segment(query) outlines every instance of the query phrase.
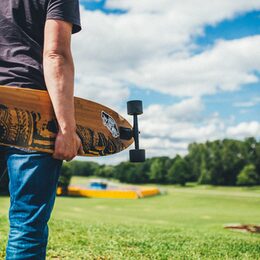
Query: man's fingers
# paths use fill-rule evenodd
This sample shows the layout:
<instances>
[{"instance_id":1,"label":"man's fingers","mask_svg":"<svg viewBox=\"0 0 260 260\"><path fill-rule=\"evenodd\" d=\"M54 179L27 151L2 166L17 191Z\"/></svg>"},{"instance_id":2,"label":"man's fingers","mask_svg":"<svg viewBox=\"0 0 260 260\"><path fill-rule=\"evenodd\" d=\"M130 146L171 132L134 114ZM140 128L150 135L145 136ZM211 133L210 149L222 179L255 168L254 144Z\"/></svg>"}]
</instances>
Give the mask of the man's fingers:
<instances>
[{"instance_id":1,"label":"man's fingers","mask_svg":"<svg viewBox=\"0 0 260 260\"><path fill-rule=\"evenodd\" d=\"M79 150L78 151L78 155L84 155L85 153L83 149L83 147L81 143Z\"/></svg>"},{"instance_id":2,"label":"man's fingers","mask_svg":"<svg viewBox=\"0 0 260 260\"><path fill-rule=\"evenodd\" d=\"M62 133L58 133L55 143L55 150L53 154L53 158L61 160L71 161L72 159L78 155L84 155L84 152L81 141L77 134L76 133L71 135L63 135Z\"/></svg>"},{"instance_id":3,"label":"man's fingers","mask_svg":"<svg viewBox=\"0 0 260 260\"><path fill-rule=\"evenodd\" d=\"M78 155L84 155L84 152L82 147L81 145L78 151L76 151L76 150L68 152L69 151L61 152L63 151L58 152L60 151L55 151L53 154L53 158L61 160L71 161L72 159Z\"/></svg>"},{"instance_id":4,"label":"man's fingers","mask_svg":"<svg viewBox=\"0 0 260 260\"><path fill-rule=\"evenodd\" d=\"M53 158L55 159L62 160L66 160L68 162L72 160L75 156L70 156L58 155L54 155L53 153Z\"/></svg>"},{"instance_id":5,"label":"man's fingers","mask_svg":"<svg viewBox=\"0 0 260 260\"><path fill-rule=\"evenodd\" d=\"M54 159L63 160L65 160L64 155L63 155L60 153L56 151L55 150L52 156Z\"/></svg>"},{"instance_id":6,"label":"man's fingers","mask_svg":"<svg viewBox=\"0 0 260 260\"><path fill-rule=\"evenodd\" d=\"M51 156L55 159L59 160L63 160L64 159L60 156L56 154L54 154Z\"/></svg>"},{"instance_id":7,"label":"man's fingers","mask_svg":"<svg viewBox=\"0 0 260 260\"><path fill-rule=\"evenodd\" d=\"M82 142L79 136L80 135L77 135L78 139L77 137L78 141L78 148L79 146L77 153L77 155L84 155L85 154L83 148Z\"/></svg>"}]
</instances>

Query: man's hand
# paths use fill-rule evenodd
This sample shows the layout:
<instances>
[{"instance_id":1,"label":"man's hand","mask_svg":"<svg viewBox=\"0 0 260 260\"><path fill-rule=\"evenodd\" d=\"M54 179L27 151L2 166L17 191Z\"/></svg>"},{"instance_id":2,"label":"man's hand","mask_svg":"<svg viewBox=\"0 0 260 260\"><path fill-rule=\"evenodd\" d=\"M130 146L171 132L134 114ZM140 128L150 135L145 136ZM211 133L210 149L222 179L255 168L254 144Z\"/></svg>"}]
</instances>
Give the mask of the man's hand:
<instances>
[{"instance_id":1,"label":"man's hand","mask_svg":"<svg viewBox=\"0 0 260 260\"><path fill-rule=\"evenodd\" d=\"M52 156L56 159L69 161L73 159L76 155L84 154L81 141L76 132L65 132L59 131L56 138L55 145L55 150Z\"/></svg>"}]
</instances>

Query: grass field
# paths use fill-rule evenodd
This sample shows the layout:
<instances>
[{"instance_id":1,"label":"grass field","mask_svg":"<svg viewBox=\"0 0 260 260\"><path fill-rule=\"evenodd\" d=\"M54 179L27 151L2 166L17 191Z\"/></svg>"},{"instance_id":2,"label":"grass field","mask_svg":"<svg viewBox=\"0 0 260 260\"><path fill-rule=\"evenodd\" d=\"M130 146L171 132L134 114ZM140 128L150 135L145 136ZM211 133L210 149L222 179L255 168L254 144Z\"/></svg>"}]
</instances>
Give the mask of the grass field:
<instances>
[{"instance_id":1,"label":"grass field","mask_svg":"<svg viewBox=\"0 0 260 260\"><path fill-rule=\"evenodd\" d=\"M117 200L74 198L57 198L55 209L50 224L50 237L48 249L48 259L260 259L260 235L237 232L223 229L223 225L231 223L243 223L260 224L260 188L251 189L233 188L216 188L201 186L183 188L168 186L163 188L167 190L167 194L155 197L138 200ZM4 253L8 230L7 211L9 199L0 197L0 259L4 258Z\"/></svg>"}]
</instances>

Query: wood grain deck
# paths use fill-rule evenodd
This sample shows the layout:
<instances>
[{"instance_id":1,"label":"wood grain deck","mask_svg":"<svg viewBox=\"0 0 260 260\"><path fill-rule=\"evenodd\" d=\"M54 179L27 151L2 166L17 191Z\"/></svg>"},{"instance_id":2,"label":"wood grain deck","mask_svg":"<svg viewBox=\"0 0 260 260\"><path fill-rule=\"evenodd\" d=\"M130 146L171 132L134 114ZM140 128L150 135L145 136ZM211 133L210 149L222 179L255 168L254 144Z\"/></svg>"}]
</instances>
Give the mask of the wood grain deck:
<instances>
[{"instance_id":1,"label":"wood grain deck","mask_svg":"<svg viewBox=\"0 0 260 260\"><path fill-rule=\"evenodd\" d=\"M49 153L53 153L55 139L58 129L57 123L48 93L44 91L13 87L0 86L0 144L25 148ZM89 100L74 97L75 107L75 115L77 127L77 132L83 144L84 156L103 156L117 153L125 149L133 143L133 138L129 140L124 140L120 139L119 132L120 127L128 128L132 128L128 121L111 109L107 107Z\"/></svg>"}]
</instances>

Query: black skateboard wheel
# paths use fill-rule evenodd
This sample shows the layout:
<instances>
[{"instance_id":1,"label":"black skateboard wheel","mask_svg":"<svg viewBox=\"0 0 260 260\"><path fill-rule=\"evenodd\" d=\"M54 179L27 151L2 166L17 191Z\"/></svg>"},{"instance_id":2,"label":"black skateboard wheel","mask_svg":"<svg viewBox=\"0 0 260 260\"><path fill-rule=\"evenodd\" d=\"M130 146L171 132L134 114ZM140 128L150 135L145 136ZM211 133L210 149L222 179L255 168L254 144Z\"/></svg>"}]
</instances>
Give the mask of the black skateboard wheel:
<instances>
[{"instance_id":1,"label":"black skateboard wheel","mask_svg":"<svg viewBox=\"0 0 260 260\"><path fill-rule=\"evenodd\" d=\"M133 149L135 150L130 150L129 152L130 158L130 162L144 162L145 160L145 150L143 149Z\"/></svg>"},{"instance_id":2,"label":"black skateboard wheel","mask_svg":"<svg viewBox=\"0 0 260 260\"><path fill-rule=\"evenodd\" d=\"M142 102L141 100L131 100L133 101L128 101L127 104L127 113L130 115L139 115L143 113L143 109Z\"/></svg>"},{"instance_id":3,"label":"black skateboard wheel","mask_svg":"<svg viewBox=\"0 0 260 260\"><path fill-rule=\"evenodd\" d=\"M130 128L120 127L119 129L120 135L120 139L125 140L131 140L129 139L133 138L133 130Z\"/></svg>"}]
</instances>

